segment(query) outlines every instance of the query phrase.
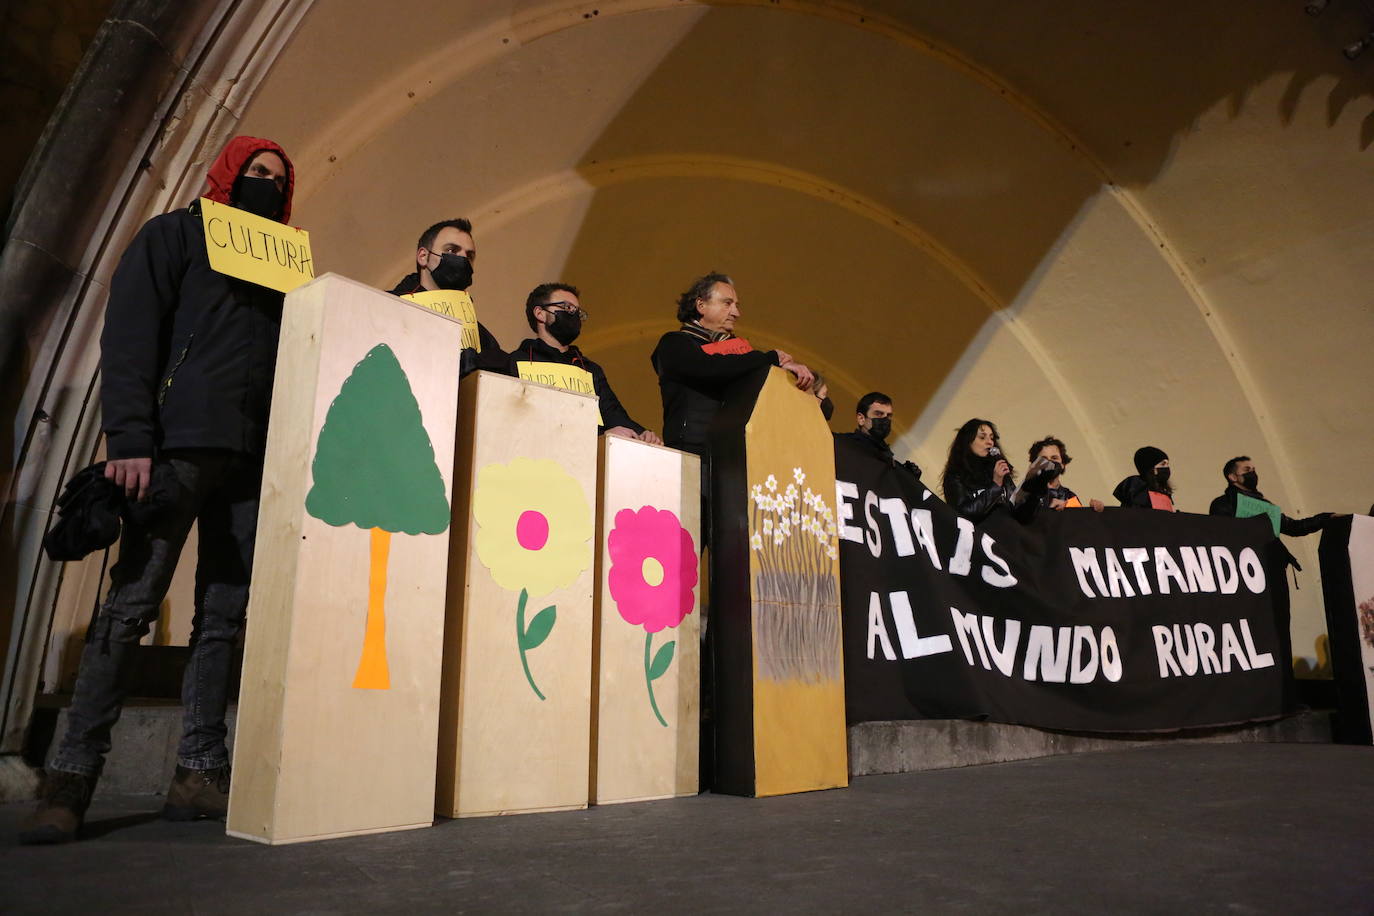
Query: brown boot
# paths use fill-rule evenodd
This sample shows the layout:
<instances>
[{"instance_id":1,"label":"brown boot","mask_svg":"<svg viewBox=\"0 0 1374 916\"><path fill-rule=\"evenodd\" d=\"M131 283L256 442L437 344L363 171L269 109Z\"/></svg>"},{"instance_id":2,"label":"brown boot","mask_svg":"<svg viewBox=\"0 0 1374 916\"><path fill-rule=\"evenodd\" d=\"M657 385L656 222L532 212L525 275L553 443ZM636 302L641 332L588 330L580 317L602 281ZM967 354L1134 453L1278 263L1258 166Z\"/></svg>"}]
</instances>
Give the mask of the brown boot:
<instances>
[{"instance_id":1,"label":"brown boot","mask_svg":"<svg viewBox=\"0 0 1374 916\"><path fill-rule=\"evenodd\" d=\"M95 786L96 778L80 774L52 771L47 774L40 792L38 805L33 813L20 822L18 842L24 845L57 844L70 842L76 839Z\"/></svg>"},{"instance_id":2,"label":"brown boot","mask_svg":"<svg viewBox=\"0 0 1374 916\"><path fill-rule=\"evenodd\" d=\"M224 819L227 812L230 777L230 766L226 764L222 767L206 770L191 769L178 765L166 798L162 814L165 819L175 821L188 821L200 818Z\"/></svg>"}]
</instances>

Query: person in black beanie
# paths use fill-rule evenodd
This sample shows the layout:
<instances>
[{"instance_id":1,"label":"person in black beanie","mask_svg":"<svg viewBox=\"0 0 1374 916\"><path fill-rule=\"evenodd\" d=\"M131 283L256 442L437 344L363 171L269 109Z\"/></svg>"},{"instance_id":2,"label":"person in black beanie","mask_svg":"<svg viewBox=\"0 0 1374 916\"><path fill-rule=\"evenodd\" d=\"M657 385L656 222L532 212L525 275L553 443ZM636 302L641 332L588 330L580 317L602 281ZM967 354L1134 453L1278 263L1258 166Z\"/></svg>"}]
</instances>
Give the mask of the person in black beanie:
<instances>
[{"instance_id":1,"label":"person in black beanie","mask_svg":"<svg viewBox=\"0 0 1374 916\"><path fill-rule=\"evenodd\" d=\"M1112 492L1122 507L1127 507L1176 511L1172 500L1173 488L1169 483L1171 472L1168 456L1163 450L1152 446L1146 446L1136 450L1133 461L1138 473L1122 480Z\"/></svg>"}]
</instances>

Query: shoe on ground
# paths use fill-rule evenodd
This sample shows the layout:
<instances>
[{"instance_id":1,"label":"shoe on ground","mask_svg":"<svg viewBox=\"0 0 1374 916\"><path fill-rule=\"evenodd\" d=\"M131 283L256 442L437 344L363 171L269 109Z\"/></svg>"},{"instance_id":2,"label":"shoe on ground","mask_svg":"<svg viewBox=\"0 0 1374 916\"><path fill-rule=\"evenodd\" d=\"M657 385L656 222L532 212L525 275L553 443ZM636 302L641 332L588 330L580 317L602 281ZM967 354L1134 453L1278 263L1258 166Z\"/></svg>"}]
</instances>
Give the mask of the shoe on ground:
<instances>
[{"instance_id":1,"label":"shoe on ground","mask_svg":"<svg viewBox=\"0 0 1374 916\"><path fill-rule=\"evenodd\" d=\"M46 776L40 791L38 804L34 812L20 822L18 840L21 845L42 845L68 843L76 839L92 796L96 781L94 777L52 770Z\"/></svg>"},{"instance_id":2,"label":"shoe on ground","mask_svg":"<svg viewBox=\"0 0 1374 916\"><path fill-rule=\"evenodd\" d=\"M165 819L173 821L188 821L205 818L214 819L223 819L227 813L230 779L230 765L206 770L191 769L178 765L161 814Z\"/></svg>"}]
</instances>

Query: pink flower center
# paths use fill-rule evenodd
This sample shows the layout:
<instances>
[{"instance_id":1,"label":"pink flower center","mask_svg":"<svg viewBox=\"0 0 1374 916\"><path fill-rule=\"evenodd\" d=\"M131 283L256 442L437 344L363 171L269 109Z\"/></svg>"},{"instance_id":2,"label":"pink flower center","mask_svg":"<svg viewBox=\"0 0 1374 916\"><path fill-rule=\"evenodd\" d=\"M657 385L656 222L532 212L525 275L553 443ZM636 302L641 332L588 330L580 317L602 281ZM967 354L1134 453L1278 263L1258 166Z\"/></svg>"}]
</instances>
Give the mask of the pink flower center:
<instances>
[{"instance_id":1,"label":"pink flower center","mask_svg":"<svg viewBox=\"0 0 1374 916\"><path fill-rule=\"evenodd\" d=\"M519 517L516 527L516 534L518 542L525 550L537 551L543 548L547 542L549 533L549 522L543 514L534 510L526 510Z\"/></svg>"}]
</instances>

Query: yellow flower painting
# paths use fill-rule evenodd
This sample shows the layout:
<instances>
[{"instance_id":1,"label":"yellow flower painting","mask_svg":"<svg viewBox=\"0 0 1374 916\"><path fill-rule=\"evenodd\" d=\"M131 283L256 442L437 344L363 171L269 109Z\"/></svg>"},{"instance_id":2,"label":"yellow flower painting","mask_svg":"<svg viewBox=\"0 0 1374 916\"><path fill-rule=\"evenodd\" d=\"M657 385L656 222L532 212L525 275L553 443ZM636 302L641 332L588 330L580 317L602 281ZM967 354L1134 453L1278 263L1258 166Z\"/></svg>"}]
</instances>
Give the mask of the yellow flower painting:
<instances>
[{"instance_id":1,"label":"yellow flower painting","mask_svg":"<svg viewBox=\"0 0 1374 916\"><path fill-rule=\"evenodd\" d=\"M517 643L524 672L530 687L541 700L545 699L530 671L527 653L546 641L556 621L556 607L551 605L541 610L526 624L526 602L571 584L592 564L593 513L581 485L554 460L517 458L507 463L486 465L479 471L473 501L473 516L478 526L474 550L499 586L519 594L516 617Z\"/></svg>"}]
</instances>

